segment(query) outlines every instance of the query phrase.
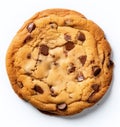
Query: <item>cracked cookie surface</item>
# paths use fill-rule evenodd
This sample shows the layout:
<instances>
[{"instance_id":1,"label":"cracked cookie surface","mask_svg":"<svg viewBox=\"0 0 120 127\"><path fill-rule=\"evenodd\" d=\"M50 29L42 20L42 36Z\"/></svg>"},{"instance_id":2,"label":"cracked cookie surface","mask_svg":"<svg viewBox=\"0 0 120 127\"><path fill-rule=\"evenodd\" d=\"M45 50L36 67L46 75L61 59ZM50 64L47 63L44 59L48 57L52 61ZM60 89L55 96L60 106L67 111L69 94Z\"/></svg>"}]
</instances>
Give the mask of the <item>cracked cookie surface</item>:
<instances>
[{"instance_id":1,"label":"cracked cookie surface","mask_svg":"<svg viewBox=\"0 0 120 127\"><path fill-rule=\"evenodd\" d=\"M6 65L9 78L13 88L18 95L23 99L29 102L34 106L40 110L59 115L70 115L75 114L80 112L86 108L90 107L103 97L110 85L111 79L112 79L113 63L110 59L111 50L110 46L105 38L104 33L99 26L92 21L87 19L86 17L79 13L71 10L61 9L50 9L39 12L27 21L24 24L13 39L11 44L9 47L6 58Z\"/></svg>"}]
</instances>

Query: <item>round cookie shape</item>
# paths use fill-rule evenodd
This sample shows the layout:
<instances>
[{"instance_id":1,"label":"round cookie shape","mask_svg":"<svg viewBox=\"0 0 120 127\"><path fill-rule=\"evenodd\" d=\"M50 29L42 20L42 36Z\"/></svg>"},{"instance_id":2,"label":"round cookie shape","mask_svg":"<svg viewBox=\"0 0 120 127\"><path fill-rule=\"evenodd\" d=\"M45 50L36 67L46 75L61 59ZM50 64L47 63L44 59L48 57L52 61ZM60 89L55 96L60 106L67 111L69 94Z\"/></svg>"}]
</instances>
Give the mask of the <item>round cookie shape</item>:
<instances>
[{"instance_id":1,"label":"round cookie shape","mask_svg":"<svg viewBox=\"0 0 120 127\"><path fill-rule=\"evenodd\" d=\"M113 69L113 63L110 59L111 49L109 44L105 37L103 30L97 25L93 21L89 20L83 15L77 12L72 10L62 9L49 9L37 13L23 24L21 28L17 33L13 39L8 49L6 57L6 65L8 76L14 90L17 94L21 98L27 101L41 111L59 115L70 115L78 113L87 108L92 106L101 99L108 89L110 85L112 77Z\"/></svg>"}]
</instances>

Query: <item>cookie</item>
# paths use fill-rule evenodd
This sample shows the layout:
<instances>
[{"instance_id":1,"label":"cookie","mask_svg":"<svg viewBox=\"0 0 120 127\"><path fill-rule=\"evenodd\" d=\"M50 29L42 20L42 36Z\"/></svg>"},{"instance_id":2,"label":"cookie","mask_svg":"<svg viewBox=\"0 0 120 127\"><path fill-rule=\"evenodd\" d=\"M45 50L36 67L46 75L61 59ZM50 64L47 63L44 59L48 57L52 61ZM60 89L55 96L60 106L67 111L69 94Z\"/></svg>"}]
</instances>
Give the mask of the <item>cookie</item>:
<instances>
[{"instance_id":1,"label":"cookie","mask_svg":"<svg viewBox=\"0 0 120 127\"><path fill-rule=\"evenodd\" d=\"M42 112L46 112L58 115L70 115L78 113L87 108L92 106L101 99L106 92L110 86L111 81L112 77L113 67L113 63L110 58L111 53L111 49L109 44L105 37L103 30L97 25L93 21L89 20L83 15L78 12L72 10L62 9L49 9L36 13L35 15L25 22L21 29L17 33L13 39L8 49L6 57L6 66L9 79L15 92L23 99L30 103Z\"/></svg>"}]
</instances>

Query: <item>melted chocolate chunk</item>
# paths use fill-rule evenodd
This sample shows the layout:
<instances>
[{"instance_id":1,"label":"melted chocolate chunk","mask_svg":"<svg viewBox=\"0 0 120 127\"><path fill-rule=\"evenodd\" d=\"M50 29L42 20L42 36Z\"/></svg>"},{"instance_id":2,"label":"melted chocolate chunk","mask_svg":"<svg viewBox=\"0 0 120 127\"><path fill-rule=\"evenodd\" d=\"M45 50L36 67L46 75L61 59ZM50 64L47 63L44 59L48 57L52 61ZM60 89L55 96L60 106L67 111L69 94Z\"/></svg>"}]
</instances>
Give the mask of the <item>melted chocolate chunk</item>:
<instances>
[{"instance_id":1,"label":"melted chocolate chunk","mask_svg":"<svg viewBox=\"0 0 120 127\"><path fill-rule=\"evenodd\" d=\"M70 73L74 72L76 67L75 67L73 63L71 63L68 68L68 73Z\"/></svg>"},{"instance_id":2,"label":"melted chocolate chunk","mask_svg":"<svg viewBox=\"0 0 120 127\"><path fill-rule=\"evenodd\" d=\"M94 84L90 87L94 90L93 94L92 92L87 101L90 103L94 103L98 101L97 99L93 98L95 94L99 91L99 85L98 84Z\"/></svg>"},{"instance_id":3,"label":"melted chocolate chunk","mask_svg":"<svg viewBox=\"0 0 120 127\"><path fill-rule=\"evenodd\" d=\"M58 24L55 22L51 22L49 23L52 29L57 29L58 28Z\"/></svg>"},{"instance_id":4,"label":"melted chocolate chunk","mask_svg":"<svg viewBox=\"0 0 120 127\"><path fill-rule=\"evenodd\" d=\"M109 60L109 63L107 65L108 68L112 67L114 64L112 60Z\"/></svg>"},{"instance_id":5,"label":"melted chocolate chunk","mask_svg":"<svg viewBox=\"0 0 120 127\"><path fill-rule=\"evenodd\" d=\"M56 108L57 106L57 110L58 109L62 111L66 110L67 108L67 104L65 103L60 103L62 104L57 104Z\"/></svg>"},{"instance_id":6,"label":"melted chocolate chunk","mask_svg":"<svg viewBox=\"0 0 120 127\"><path fill-rule=\"evenodd\" d=\"M79 30L78 34L78 38L76 38L80 41L84 42L86 38L85 39L85 35L81 32Z\"/></svg>"},{"instance_id":7,"label":"melted chocolate chunk","mask_svg":"<svg viewBox=\"0 0 120 127\"><path fill-rule=\"evenodd\" d=\"M56 66L60 65L55 61L52 63Z\"/></svg>"},{"instance_id":8,"label":"melted chocolate chunk","mask_svg":"<svg viewBox=\"0 0 120 127\"><path fill-rule=\"evenodd\" d=\"M24 40L23 44L24 42L24 44L31 40L32 40L32 38L30 34L28 34Z\"/></svg>"},{"instance_id":9,"label":"melted chocolate chunk","mask_svg":"<svg viewBox=\"0 0 120 127\"><path fill-rule=\"evenodd\" d=\"M54 58L57 56L50 54L51 57Z\"/></svg>"},{"instance_id":10,"label":"melted chocolate chunk","mask_svg":"<svg viewBox=\"0 0 120 127\"><path fill-rule=\"evenodd\" d=\"M20 87L18 88L23 88L23 83L19 81L18 80L17 85Z\"/></svg>"},{"instance_id":11,"label":"melted chocolate chunk","mask_svg":"<svg viewBox=\"0 0 120 127\"><path fill-rule=\"evenodd\" d=\"M94 76L100 75L98 74L101 72L101 68L98 66L93 66L92 68Z\"/></svg>"},{"instance_id":12,"label":"melted chocolate chunk","mask_svg":"<svg viewBox=\"0 0 120 127\"><path fill-rule=\"evenodd\" d=\"M30 72L25 72L25 75L29 76L33 73Z\"/></svg>"},{"instance_id":13,"label":"melted chocolate chunk","mask_svg":"<svg viewBox=\"0 0 120 127\"><path fill-rule=\"evenodd\" d=\"M31 59L31 55L30 53L27 55L27 59Z\"/></svg>"},{"instance_id":14,"label":"melted chocolate chunk","mask_svg":"<svg viewBox=\"0 0 120 127\"><path fill-rule=\"evenodd\" d=\"M94 84L90 87L94 90L95 93L99 91L99 85L98 84Z\"/></svg>"},{"instance_id":15,"label":"melted chocolate chunk","mask_svg":"<svg viewBox=\"0 0 120 127\"><path fill-rule=\"evenodd\" d=\"M93 96L95 95L94 91L88 98L87 102L90 103L95 103L96 101L97 100L93 100Z\"/></svg>"},{"instance_id":16,"label":"melted chocolate chunk","mask_svg":"<svg viewBox=\"0 0 120 127\"><path fill-rule=\"evenodd\" d=\"M45 93L44 92L42 88L40 87L41 86L35 85L33 89L37 92L41 94Z\"/></svg>"},{"instance_id":17,"label":"melted chocolate chunk","mask_svg":"<svg viewBox=\"0 0 120 127\"><path fill-rule=\"evenodd\" d=\"M91 60L90 63L90 64L94 64L95 62L95 60Z\"/></svg>"},{"instance_id":18,"label":"melted chocolate chunk","mask_svg":"<svg viewBox=\"0 0 120 127\"><path fill-rule=\"evenodd\" d=\"M72 67L68 70L70 74L71 73L75 71L75 67L74 66Z\"/></svg>"},{"instance_id":19,"label":"melted chocolate chunk","mask_svg":"<svg viewBox=\"0 0 120 127\"><path fill-rule=\"evenodd\" d=\"M71 40L71 36L66 33L64 34L64 38L66 41L70 41Z\"/></svg>"},{"instance_id":20,"label":"melted chocolate chunk","mask_svg":"<svg viewBox=\"0 0 120 127\"><path fill-rule=\"evenodd\" d=\"M79 59L83 67L84 63L85 64L87 56L85 55L81 56L80 55Z\"/></svg>"},{"instance_id":21,"label":"melted chocolate chunk","mask_svg":"<svg viewBox=\"0 0 120 127\"><path fill-rule=\"evenodd\" d=\"M46 56L49 54L49 47L46 45L41 45L40 48L40 53Z\"/></svg>"},{"instance_id":22,"label":"melted chocolate chunk","mask_svg":"<svg viewBox=\"0 0 120 127\"><path fill-rule=\"evenodd\" d=\"M81 72L76 76L78 77L76 77L78 82L82 82L85 78L83 74Z\"/></svg>"},{"instance_id":23,"label":"melted chocolate chunk","mask_svg":"<svg viewBox=\"0 0 120 127\"><path fill-rule=\"evenodd\" d=\"M34 23L30 23L27 27L28 32L30 33L35 29L36 25Z\"/></svg>"},{"instance_id":24,"label":"melted chocolate chunk","mask_svg":"<svg viewBox=\"0 0 120 127\"><path fill-rule=\"evenodd\" d=\"M65 49L69 51L75 47L73 42L69 41L65 44Z\"/></svg>"},{"instance_id":25,"label":"melted chocolate chunk","mask_svg":"<svg viewBox=\"0 0 120 127\"><path fill-rule=\"evenodd\" d=\"M57 95L57 93L55 93L54 89L51 85L50 88L51 96L56 97Z\"/></svg>"}]
</instances>

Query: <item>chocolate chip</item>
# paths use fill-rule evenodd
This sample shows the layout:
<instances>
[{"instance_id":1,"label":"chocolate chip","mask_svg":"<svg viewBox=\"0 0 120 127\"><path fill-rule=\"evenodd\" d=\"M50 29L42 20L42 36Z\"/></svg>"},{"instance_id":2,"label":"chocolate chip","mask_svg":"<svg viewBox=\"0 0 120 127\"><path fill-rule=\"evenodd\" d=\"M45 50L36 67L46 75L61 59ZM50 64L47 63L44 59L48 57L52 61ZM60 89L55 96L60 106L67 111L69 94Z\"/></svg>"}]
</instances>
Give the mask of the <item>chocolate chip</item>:
<instances>
[{"instance_id":1,"label":"chocolate chip","mask_svg":"<svg viewBox=\"0 0 120 127\"><path fill-rule=\"evenodd\" d=\"M94 90L95 93L99 91L99 85L98 84L94 84L90 87Z\"/></svg>"},{"instance_id":2,"label":"chocolate chip","mask_svg":"<svg viewBox=\"0 0 120 127\"><path fill-rule=\"evenodd\" d=\"M98 66L93 66L92 68L94 76L100 75L98 74L101 72L101 68Z\"/></svg>"},{"instance_id":3,"label":"chocolate chip","mask_svg":"<svg viewBox=\"0 0 120 127\"><path fill-rule=\"evenodd\" d=\"M19 81L18 80L17 85L20 87L18 88L23 88L23 83Z\"/></svg>"},{"instance_id":4,"label":"chocolate chip","mask_svg":"<svg viewBox=\"0 0 120 127\"><path fill-rule=\"evenodd\" d=\"M66 33L64 34L64 38L66 41L70 41L71 40L71 36Z\"/></svg>"},{"instance_id":5,"label":"chocolate chip","mask_svg":"<svg viewBox=\"0 0 120 127\"><path fill-rule=\"evenodd\" d=\"M78 82L80 82L84 80L85 78L83 74L81 73L83 72L79 72L79 73L76 78Z\"/></svg>"},{"instance_id":6,"label":"chocolate chip","mask_svg":"<svg viewBox=\"0 0 120 127\"><path fill-rule=\"evenodd\" d=\"M42 88L40 87L41 86L35 85L33 89L37 92L41 94L45 93L44 92Z\"/></svg>"},{"instance_id":7,"label":"chocolate chip","mask_svg":"<svg viewBox=\"0 0 120 127\"><path fill-rule=\"evenodd\" d=\"M78 35L77 39L83 42L84 40L85 42L85 38L86 39L84 34L83 33L79 31L78 34Z\"/></svg>"},{"instance_id":8,"label":"chocolate chip","mask_svg":"<svg viewBox=\"0 0 120 127\"><path fill-rule=\"evenodd\" d=\"M68 51L74 48L75 47L73 42L69 41L65 44L66 51L67 49Z\"/></svg>"},{"instance_id":9,"label":"chocolate chip","mask_svg":"<svg viewBox=\"0 0 120 127\"><path fill-rule=\"evenodd\" d=\"M59 65L55 60L53 63L55 66Z\"/></svg>"},{"instance_id":10,"label":"chocolate chip","mask_svg":"<svg viewBox=\"0 0 120 127\"><path fill-rule=\"evenodd\" d=\"M40 53L46 56L49 54L49 47L48 46L43 44L43 45L40 46Z\"/></svg>"},{"instance_id":11,"label":"chocolate chip","mask_svg":"<svg viewBox=\"0 0 120 127\"><path fill-rule=\"evenodd\" d=\"M111 66L115 65L114 64L112 60L109 61L110 65Z\"/></svg>"},{"instance_id":12,"label":"chocolate chip","mask_svg":"<svg viewBox=\"0 0 120 127\"><path fill-rule=\"evenodd\" d=\"M93 96L96 94L94 92L88 97L87 102L90 103L94 103L98 100L93 99Z\"/></svg>"},{"instance_id":13,"label":"chocolate chip","mask_svg":"<svg viewBox=\"0 0 120 127\"><path fill-rule=\"evenodd\" d=\"M31 35L29 33L25 38L23 43L25 44L26 43L32 39Z\"/></svg>"},{"instance_id":14,"label":"chocolate chip","mask_svg":"<svg viewBox=\"0 0 120 127\"><path fill-rule=\"evenodd\" d=\"M27 55L27 59L31 59L31 55L30 53Z\"/></svg>"},{"instance_id":15,"label":"chocolate chip","mask_svg":"<svg viewBox=\"0 0 120 127\"><path fill-rule=\"evenodd\" d=\"M51 85L50 88L51 96L53 96L53 97L57 96L57 93L55 93L54 89Z\"/></svg>"},{"instance_id":16,"label":"chocolate chip","mask_svg":"<svg viewBox=\"0 0 120 127\"><path fill-rule=\"evenodd\" d=\"M55 58L57 56L50 54L51 57Z\"/></svg>"},{"instance_id":17,"label":"chocolate chip","mask_svg":"<svg viewBox=\"0 0 120 127\"><path fill-rule=\"evenodd\" d=\"M68 73L70 73L74 72L76 67L75 67L73 63L72 63L68 66L67 70L68 68Z\"/></svg>"},{"instance_id":18,"label":"chocolate chip","mask_svg":"<svg viewBox=\"0 0 120 127\"><path fill-rule=\"evenodd\" d=\"M54 95L54 90L52 86L50 87L51 95Z\"/></svg>"},{"instance_id":19,"label":"chocolate chip","mask_svg":"<svg viewBox=\"0 0 120 127\"><path fill-rule=\"evenodd\" d=\"M57 29L58 28L58 24L55 22L51 22L49 23L52 29Z\"/></svg>"},{"instance_id":20,"label":"chocolate chip","mask_svg":"<svg viewBox=\"0 0 120 127\"><path fill-rule=\"evenodd\" d=\"M29 76L33 73L30 72L25 72L25 75Z\"/></svg>"},{"instance_id":21,"label":"chocolate chip","mask_svg":"<svg viewBox=\"0 0 120 127\"><path fill-rule=\"evenodd\" d=\"M112 67L114 64L112 60L109 60L109 63L107 65L108 68Z\"/></svg>"},{"instance_id":22,"label":"chocolate chip","mask_svg":"<svg viewBox=\"0 0 120 127\"><path fill-rule=\"evenodd\" d=\"M85 64L87 56L85 55L81 56L80 55L79 59L83 67L84 63Z\"/></svg>"},{"instance_id":23,"label":"chocolate chip","mask_svg":"<svg viewBox=\"0 0 120 127\"><path fill-rule=\"evenodd\" d=\"M75 67L74 66L69 69L69 73L71 73L75 71Z\"/></svg>"},{"instance_id":24,"label":"chocolate chip","mask_svg":"<svg viewBox=\"0 0 120 127\"><path fill-rule=\"evenodd\" d=\"M87 101L90 103L97 102L98 100L99 99L95 99L94 96L99 90L99 85L98 84L94 84L90 87L95 91L93 92L92 92Z\"/></svg>"},{"instance_id":25,"label":"chocolate chip","mask_svg":"<svg viewBox=\"0 0 120 127\"><path fill-rule=\"evenodd\" d=\"M94 64L95 62L95 60L91 60L90 63L90 64Z\"/></svg>"},{"instance_id":26,"label":"chocolate chip","mask_svg":"<svg viewBox=\"0 0 120 127\"><path fill-rule=\"evenodd\" d=\"M35 29L36 25L34 23L30 23L27 27L28 32L30 33Z\"/></svg>"},{"instance_id":27,"label":"chocolate chip","mask_svg":"<svg viewBox=\"0 0 120 127\"><path fill-rule=\"evenodd\" d=\"M60 103L62 104L57 104L57 109L62 110L63 111L67 109L67 104L65 103Z\"/></svg>"}]
</instances>

